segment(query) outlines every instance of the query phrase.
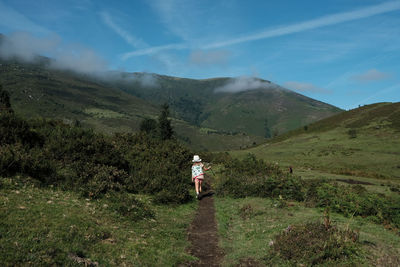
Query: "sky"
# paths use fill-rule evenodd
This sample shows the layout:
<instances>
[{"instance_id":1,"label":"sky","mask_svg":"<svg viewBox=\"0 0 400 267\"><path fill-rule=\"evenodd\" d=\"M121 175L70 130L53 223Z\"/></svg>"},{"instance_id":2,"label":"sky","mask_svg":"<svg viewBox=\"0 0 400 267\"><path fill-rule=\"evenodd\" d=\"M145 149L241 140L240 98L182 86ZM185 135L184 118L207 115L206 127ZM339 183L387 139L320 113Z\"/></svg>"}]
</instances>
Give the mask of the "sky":
<instances>
[{"instance_id":1,"label":"sky","mask_svg":"<svg viewBox=\"0 0 400 267\"><path fill-rule=\"evenodd\" d=\"M241 81L255 77L267 80L307 96L347 110L363 105L379 102L400 102L400 1L362 0L268 0L123 0L119 1L93 0L0 0L0 33L6 35L10 41L1 47L0 56L7 57L16 56L28 61L38 54L55 58L55 67L71 69L81 72L100 72L108 70L131 72L144 72L188 78L201 79L220 77L239 77Z\"/></svg>"}]
</instances>

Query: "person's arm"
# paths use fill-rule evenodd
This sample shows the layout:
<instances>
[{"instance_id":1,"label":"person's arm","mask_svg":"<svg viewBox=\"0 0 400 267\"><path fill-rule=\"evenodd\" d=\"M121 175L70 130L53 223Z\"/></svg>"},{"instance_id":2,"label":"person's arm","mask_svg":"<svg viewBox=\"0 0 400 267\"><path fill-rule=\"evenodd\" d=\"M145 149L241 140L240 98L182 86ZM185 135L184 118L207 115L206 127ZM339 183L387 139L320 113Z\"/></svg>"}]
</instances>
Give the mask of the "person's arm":
<instances>
[{"instance_id":1,"label":"person's arm","mask_svg":"<svg viewBox=\"0 0 400 267\"><path fill-rule=\"evenodd\" d=\"M203 165L204 166L204 170L207 171L211 169L211 166L208 167L208 168Z\"/></svg>"}]
</instances>

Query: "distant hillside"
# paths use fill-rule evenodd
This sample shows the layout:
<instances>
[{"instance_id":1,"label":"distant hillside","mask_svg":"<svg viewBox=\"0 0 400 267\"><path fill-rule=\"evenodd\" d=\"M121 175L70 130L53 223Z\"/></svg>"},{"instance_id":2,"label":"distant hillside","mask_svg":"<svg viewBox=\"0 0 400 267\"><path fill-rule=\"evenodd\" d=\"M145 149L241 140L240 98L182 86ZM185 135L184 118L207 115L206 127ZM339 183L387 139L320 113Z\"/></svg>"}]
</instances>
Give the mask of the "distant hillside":
<instances>
[{"instance_id":1,"label":"distant hillside","mask_svg":"<svg viewBox=\"0 0 400 267\"><path fill-rule=\"evenodd\" d=\"M235 155L242 156L248 153L253 153L259 157L274 161L285 166L292 166L296 169L314 169L332 173L391 179L400 179L400 102L396 103L379 103L365 106L338 114L320 121L305 126L277 137L260 146L247 150L234 152Z\"/></svg>"},{"instance_id":2,"label":"distant hillside","mask_svg":"<svg viewBox=\"0 0 400 267\"><path fill-rule=\"evenodd\" d=\"M176 116L195 125L215 129L226 132L243 132L249 134L266 137L283 133L342 111L334 106L309 98L291 91L265 80L250 78L243 81L231 78L218 78L201 80L187 79L151 74L136 73L124 75L137 77L136 82L113 82L112 85L138 97L157 104L168 102ZM141 80L145 74L152 79L153 84L143 87ZM237 92L229 92L229 85L234 89L241 89ZM259 87L251 88L245 86L259 85ZM221 88L226 90L217 90Z\"/></svg>"},{"instance_id":3,"label":"distant hillside","mask_svg":"<svg viewBox=\"0 0 400 267\"><path fill-rule=\"evenodd\" d=\"M151 103L101 81L96 81L91 77L65 71L52 70L46 67L47 58L40 58L41 63L31 64L0 60L0 83L4 89L10 92L12 105L15 111L22 116L28 118L40 117L60 119L68 123L74 123L78 120L82 125L105 133L138 131L140 122L144 118L152 118L156 119L159 113L159 103ZM223 150L238 149L242 147L248 147L254 144L263 142L264 138L239 133L231 134L226 134L210 128L201 128L179 119L173 119L172 123L179 139L194 149L199 150Z\"/></svg>"},{"instance_id":4,"label":"distant hillside","mask_svg":"<svg viewBox=\"0 0 400 267\"><path fill-rule=\"evenodd\" d=\"M95 77L64 70L54 70L48 66L57 65L53 59L37 56L34 63L19 62L14 59L0 60L0 84L11 93L11 99L16 112L25 117L35 117L39 116L62 119L68 122L80 121L83 125L107 133L137 131L142 118L156 118L160 104L166 103L170 105L171 114L178 137L193 148L203 150L226 150L250 147L272 137L341 112L338 108L293 92L271 82L256 78L218 78L199 80L144 73L105 72ZM7 37L0 34L0 46Z\"/></svg>"}]
</instances>

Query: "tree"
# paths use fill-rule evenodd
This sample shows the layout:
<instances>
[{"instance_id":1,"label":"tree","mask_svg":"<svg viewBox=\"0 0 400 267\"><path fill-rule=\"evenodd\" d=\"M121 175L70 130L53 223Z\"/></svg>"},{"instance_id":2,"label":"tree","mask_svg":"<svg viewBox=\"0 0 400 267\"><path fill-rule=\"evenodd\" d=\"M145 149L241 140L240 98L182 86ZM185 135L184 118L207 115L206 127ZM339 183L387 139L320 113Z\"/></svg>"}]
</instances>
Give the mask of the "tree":
<instances>
[{"instance_id":1,"label":"tree","mask_svg":"<svg viewBox=\"0 0 400 267\"><path fill-rule=\"evenodd\" d=\"M0 85L0 113L4 112L13 113L13 111L11 107L10 99L10 95L9 95L8 91L4 90L3 89L2 85Z\"/></svg>"},{"instance_id":2,"label":"tree","mask_svg":"<svg viewBox=\"0 0 400 267\"><path fill-rule=\"evenodd\" d=\"M264 121L264 128L265 132L264 137L266 138L270 138L271 136L271 131L270 131L268 119L266 118Z\"/></svg>"},{"instance_id":3,"label":"tree","mask_svg":"<svg viewBox=\"0 0 400 267\"><path fill-rule=\"evenodd\" d=\"M160 137L163 140L167 140L172 139L173 135L173 130L171 125L171 121L168 119L169 113L169 105L166 103L161 106L161 113L158 118L158 122Z\"/></svg>"},{"instance_id":4,"label":"tree","mask_svg":"<svg viewBox=\"0 0 400 267\"><path fill-rule=\"evenodd\" d=\"M148 134L153 133L155 133L157 128L157 121L153 119L149 118L146 118L142 120L140 124L140 131Z\"/></svg>"}]
</instances>

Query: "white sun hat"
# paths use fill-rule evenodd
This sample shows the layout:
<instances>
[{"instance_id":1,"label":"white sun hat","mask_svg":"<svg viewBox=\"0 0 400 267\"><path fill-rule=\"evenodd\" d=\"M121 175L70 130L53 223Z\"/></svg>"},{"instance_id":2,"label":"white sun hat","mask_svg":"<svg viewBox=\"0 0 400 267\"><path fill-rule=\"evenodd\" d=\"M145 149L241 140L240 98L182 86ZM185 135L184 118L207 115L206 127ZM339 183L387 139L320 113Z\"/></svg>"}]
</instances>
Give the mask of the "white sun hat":
<instances>
[{"instance_id":1,"label":"white sun hat","mask_svg":"<svg viewBox=\"0 0 400 267\"><path fill-rule=\"evenodd\" d=\"M192 162L201 162L201 160L199 156L198 155L194 155Z\"/></svg>"}]
</instances>

